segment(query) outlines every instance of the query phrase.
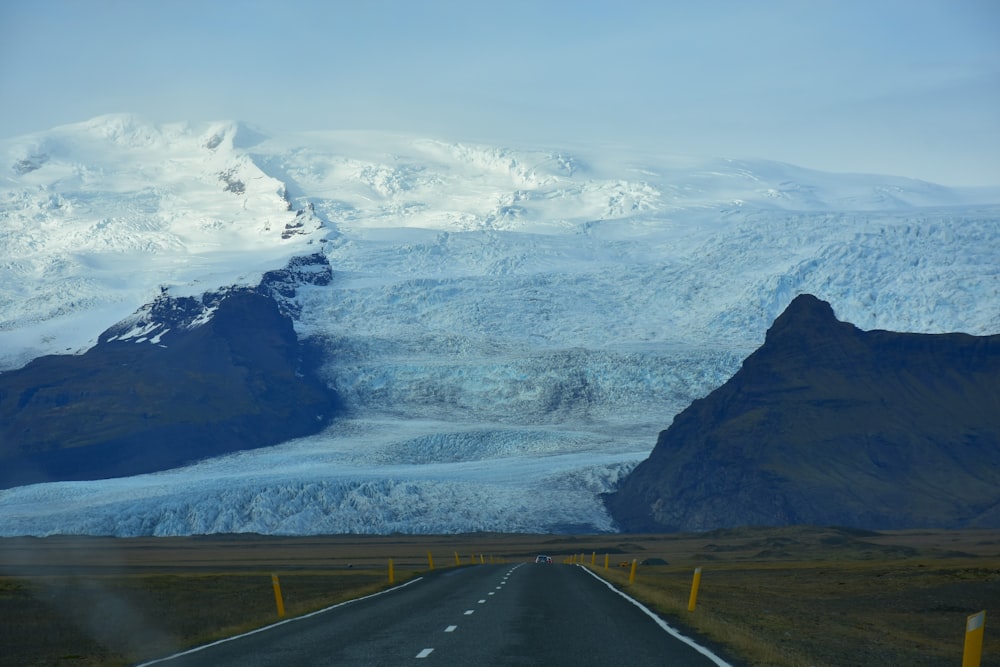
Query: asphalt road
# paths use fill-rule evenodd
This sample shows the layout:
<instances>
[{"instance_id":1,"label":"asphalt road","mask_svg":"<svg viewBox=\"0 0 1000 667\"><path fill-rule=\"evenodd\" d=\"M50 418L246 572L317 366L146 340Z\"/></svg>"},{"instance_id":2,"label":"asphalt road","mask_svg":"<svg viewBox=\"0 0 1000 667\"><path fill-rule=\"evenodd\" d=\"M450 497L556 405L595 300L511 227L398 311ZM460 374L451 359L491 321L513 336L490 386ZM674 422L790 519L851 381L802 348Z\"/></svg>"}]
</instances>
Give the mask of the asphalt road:
<instances>
[{"instance_id":1,"label":"asphalt road","mask_svg":"<svg viewBox=\"0 0 1000 667\"><path fill-rule=\"evenodd\" d=\"M305 618L290 620L267 629L146 664L168 667L241 667L329 665L348 666L407 665L650 665L677 667L707 667L727 664L677 639L635 604L580 567L565 565L520 564L514 565L484 565L438 571L390 592L338 606Z\"/></svg>"}]
</instances>

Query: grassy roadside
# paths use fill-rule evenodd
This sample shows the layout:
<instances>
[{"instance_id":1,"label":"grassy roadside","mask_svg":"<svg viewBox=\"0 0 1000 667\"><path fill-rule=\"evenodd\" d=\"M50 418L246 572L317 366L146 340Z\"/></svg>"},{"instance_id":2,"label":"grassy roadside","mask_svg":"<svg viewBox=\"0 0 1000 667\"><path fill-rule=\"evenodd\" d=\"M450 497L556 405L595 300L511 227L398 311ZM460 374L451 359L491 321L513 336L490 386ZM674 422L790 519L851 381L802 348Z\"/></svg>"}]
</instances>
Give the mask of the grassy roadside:
<instances>
[{"instance_id":1,"label":"grassy roadside","mask_svg":"<svg viewBox=\"0 0 1000 667\"><path fill-rule=\"evenodd\" d=\"M429 568L429 552L439 568L489 561L529 561L542 552L560 560L575 559L666 617L671 624L718 647L737 664L783 667L874 665L960 665L966 615L987 609L983 667L1000 667L1000 639L996 611L1000 604L1000 531L918 531L865 534L830 528L741 529L694 535L618 535L572 536L504 535L273 538L258 536L216 536L209 538L90 538L0 539L0 666L132 664L277 621L271 574L279 574L287 616L299 615L389 587L386 564L392 557L397 584ZM703 567L697 610L686 611L694 566ZM635 583L628 583L629 570L616 564L638 561Z\"/></svg>"},{"instance_id":2,"label":"grassy roadside","mask_svg":"<svg viewBox=\"0 0 1000 667\"><path fill-rule=\"evenodd\" d=\"M919 561L839 564L832 566L803 563L745 565L738 568L714 565L703 570L696 610L686 610L693 572L687 568L640 567L634 583L628 584L628 571L594 569L597 574L667 618L675 627L710 640L747 664L780 667L838 667L846 665L905 665L917 667L961 664L966 616L995 606L1000 599L1000 559L970 567L967 562ZM1000 665L1000 642L995 631L987 634L983 665Z\"/></svg>"},{"instance_id":3,"label":"grassy roadside","mask_svg":"<svg viewBox=\"0 0 1000 667\"><path fill-rule=\"evenodd\" d=\"M288 619L389 588L429 569L428 553L435 555L437 568L489 561L498 545L479 536L410 537L374 536L275 537L254 535L222 535L176 538L105 538L62 536L46 538L0 538L0 667L25 667L58 665L118 667L148 660L279 621L271 576L277 573ZM388 581L388 560L394 560L394 584ZM501 539L509 547L514 541Z\"/></svg>"},{"instance_id":4,"label":"grassy roadside","mask_svg":"<svg viewBox=\"0 0 1000 667\"><path fill-rule=\"evenodd\" d=\"M0 665L6 667L38 665L124 665L146 660L268 625L279 620L270 572L219 572L198 573L66 576L0 578L0 615L5 620L0 626ZM280 574L280 585L287 619L390 587L384 571L354 570L347 572L296 572Z\"/></svg>"},{"instance_id":5,"label":"grassy roadside","mask_svg":"<svg viewBox=\"0 0 1000 667\"><path fill-rule=\"evenodd\" d=\"M987 620L982 667L1000 667L1000 634L989 619L1000 604L1000 556L990 543L978 545L994 555L980 555L930 547L901 549L892 543L876 544L863 538L846 540L835 546L830 541L843 537L832 530L799 534L800 541L782 537L788 550L777 557L773 552L737 555L735 548L728 559L711 556L732 546L758 546L763 534L748 535L741 545L720 546L690 555L685 565L639 565L633 583L629 582L630 568L593 566L586 557L582 562L598 575L668 619L672 625L694 636L704 638L741 664L774 667L831 667L881 665L933 667L962 664L966 616L987 609ZM694 612L688 608L695 564L703 568ZM826 545L826 551L816 552L815 547Z\"/></svg>"}]
</instances>

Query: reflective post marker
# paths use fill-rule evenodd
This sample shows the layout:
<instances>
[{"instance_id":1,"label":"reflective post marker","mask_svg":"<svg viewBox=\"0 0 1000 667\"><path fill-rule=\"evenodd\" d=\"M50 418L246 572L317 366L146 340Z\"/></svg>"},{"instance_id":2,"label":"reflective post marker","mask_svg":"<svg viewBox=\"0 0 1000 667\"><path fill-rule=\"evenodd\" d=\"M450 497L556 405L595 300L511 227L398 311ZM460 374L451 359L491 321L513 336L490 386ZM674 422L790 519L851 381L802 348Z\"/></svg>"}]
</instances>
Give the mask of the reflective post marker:
<instances>
[{"instance_id":1,"label":"reflective post marker","mask_svg":"<svg viewBox=\"0 0 1000 667\"><path fill-rule=\"evenodd\" d=\"M278 617L284 617L285 612L281 590L278 576L276 574L272 574L272 582L275 598L277 609Z\"/></svg>"},{"instance_id":2,"label":"reflective post marker","mask_svg":"<svg viewBox=\"0 0 1000 667\"><path fill-rule=\"evenodd\" d=\"M982 654L982 647L984 635L985 617L985 610L967 617L962 667L980 667Z\"/></svg>"},{"instance_id":3,"label":"reflective post marker","mask_svg":"<svg viewBox=\"0 0 1000 667\"><path fill-rule=\"evenodd\" d=\"M394 564L392 559L389 559L388 564L388 580L390 584L394 582Z\"/></svg>"},{"instance_id":4,"label":"reflective post marker","mask_svg":"<svg viewBox=\"0 0 1000 667\"><path fill-rule=\"evenodd\" d=\"M604 565L604 569L607 570L609 569L609 554L605 554Z\"/></svg>"},{"instance_id":5,"label":"reflective post marker","mask_svg":"<svg viewBox=\"0 0 1000 667\"><path fill-rule=\"evenodd\" d=\"M635 583L634 582L637 564L637 559L633 559L630 572L629 579L629 584Z\"/></svg>"},{"instance_id":6,"label":"reflective post marker","mask_svg":"<svg viewBox=\"0 0 1000 667\"><path fill-rule=\"evenodd\" d=\"M429 565L429 569L431 570L435 570L432 553L428 550L427 554Z\"/></svg>"},{"instance_id":7,"label":"reflective post marker","mask_svg":"<svg viewBox=\"0 0 1000 667\"><path fill-rule=\"evenodd\" d=\"M694 572L688 607L688 611L694 611L696 607L697 596L700 583L701 573L701 567L697 567Z\"/></svg>"}]
</instances>

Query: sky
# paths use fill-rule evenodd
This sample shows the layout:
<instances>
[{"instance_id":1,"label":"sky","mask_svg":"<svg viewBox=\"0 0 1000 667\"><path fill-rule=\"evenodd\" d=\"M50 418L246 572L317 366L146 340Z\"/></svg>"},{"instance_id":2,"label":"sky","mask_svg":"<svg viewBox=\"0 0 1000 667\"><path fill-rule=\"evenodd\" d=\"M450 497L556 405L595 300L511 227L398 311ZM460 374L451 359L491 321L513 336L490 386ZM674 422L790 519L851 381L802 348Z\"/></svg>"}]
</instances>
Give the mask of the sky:
<instances>
[{"instance_id":1,"label":"sky","mask_svg":"<svg viewBox=\"0 0 1000 667\"><path fill-rule=\"evenodd\" d=\"M319 0L0 0L0 138L10 138L111 113L133 113L154 122L241 120L272 134L302 130L388 130L444 139L541 148L614 147L685 156L773 159L822 170L903 175L949 185L1000 185L1000 3L995 0Z\"/></svg>"}]
</instances>

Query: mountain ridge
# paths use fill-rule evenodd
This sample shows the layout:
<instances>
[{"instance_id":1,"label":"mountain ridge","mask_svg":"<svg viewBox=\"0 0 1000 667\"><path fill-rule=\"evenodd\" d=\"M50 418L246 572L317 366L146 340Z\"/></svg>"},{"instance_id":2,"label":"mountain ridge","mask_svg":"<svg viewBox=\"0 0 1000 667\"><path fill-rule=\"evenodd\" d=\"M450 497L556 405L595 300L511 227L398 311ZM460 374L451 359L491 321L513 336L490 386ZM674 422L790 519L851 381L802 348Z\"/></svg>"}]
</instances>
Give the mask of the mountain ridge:
<instances>
[{"instance_id":1,"label":"mountain ridge","mask_svg":"<svg viewBox=\"0 0 1000 667\"><path fill-rule=\"evenodd\" d=\"M701 530L748 525L817 524L872 529L928 527L1000 527L1000 395L1000 335L976 337L965 334L912 334L862 330L836 319L830 305L810 295L797 296L769 330L764 345L750 356L729 381L676 416L672 425L661 433L652 454L623 480L621 488L607 499L613 515L626 531Z\"/></svg>"},{"instance_id":2,"label":"mountain ridge","mask_svg":"<svg viewBox=\"0 0 1000 667\"><path fill-rule=\"evenodd\" d=\"M302 361L304 352L293 329L290 317L268 291L287 284L288 275L308 262L302 260L283 272L275 272L255 290L237 288L204 295L201 299L160 297L146 309L102 334L97 345L81 355L55 355L38 358L21 369L0 374L0 488L43 482L121 477L173 468L230 452L268 446L319 431L341 410L336 393L317 380ZM313 284L323 284L323 272L313 272Z\"/></svg>"},{"instance_id":3,"label":"mountain ridge","mask_svg":"<svg viewBox=\"0 0 1000 667\"><path fill-rule=\"evenodd\" d=\"M315 245L343 245L353 237L382 229L496 233L579 234L609 244L648 236L660 250L667 235L686 247L723 237L725 230L747 224L758 230L758 221L837 212L835 216L880 218L930 206L929 217L942 220L950 209L994 219L1000 196L969 198L956 190L899 177L829 174L771 162L722 159L676 159L636 154L585 155L557 149L521 150L373 133L314 133L275 138L236 121L152 125L133 115L119 113L0 143L10 177L0 187L0 240L7 253L0 257L0 277L9 288L0 291L0 368L11 368L41 354L86 350L100 332L154 298L161 286L194 294L230 284L254 284L261 274L297 255L316 251ZM114 267L128 265L129 287L123 287ZM86 327L62 325L70 319L81 323L89 318ZM786 303L779 304L762 325L767 325ZM921 329L887 322L895 330ZM996 329L973 327L979 334Z\"/></svg>"}]
</instances>

